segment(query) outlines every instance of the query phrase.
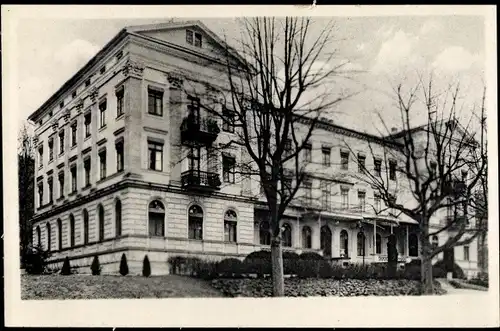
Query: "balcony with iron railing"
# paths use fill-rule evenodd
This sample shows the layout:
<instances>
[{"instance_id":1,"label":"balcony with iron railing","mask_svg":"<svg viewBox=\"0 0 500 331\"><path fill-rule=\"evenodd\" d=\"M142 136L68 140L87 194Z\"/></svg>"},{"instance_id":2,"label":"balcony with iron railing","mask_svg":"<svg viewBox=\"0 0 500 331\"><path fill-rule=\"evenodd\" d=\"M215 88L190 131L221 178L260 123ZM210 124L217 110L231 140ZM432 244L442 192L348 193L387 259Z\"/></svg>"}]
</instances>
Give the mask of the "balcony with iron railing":
<instances>
[{"instance_id":1,"label":"balcony with iron railing","mask_svg":"<svg viewBox=\"0 0 500 331\"><path fill-rule=\"evenodd\" d=\"M191 169L186 171L181 174L181 184L183 188L192 190L205 191L210 191L219 190L221 185L219 174L211 172L196 170Z\"/></svg>"},{"instance_id":2,"label":"balcony with iron railing","mask_svg":"<svg viewBox=\"0 0 500 331\"><path fill-rule=\"evenodd\" d=\"M212 118L202 117L193 115L189 115L182 121L181 128L181 139L182 143L195 142L206 144L208 145L212 143L216 140L219 133L220 133L220 129L216 120Z\"/></svg>"}]
</instances>

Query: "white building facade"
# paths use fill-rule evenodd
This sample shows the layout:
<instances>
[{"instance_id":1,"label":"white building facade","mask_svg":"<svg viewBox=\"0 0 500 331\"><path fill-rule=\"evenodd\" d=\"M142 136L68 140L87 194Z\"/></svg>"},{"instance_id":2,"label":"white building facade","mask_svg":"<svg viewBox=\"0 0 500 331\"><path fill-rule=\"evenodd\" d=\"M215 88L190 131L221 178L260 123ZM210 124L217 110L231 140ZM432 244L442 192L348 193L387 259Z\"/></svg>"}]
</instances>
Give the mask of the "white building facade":
<instances>
[{"instance_id":1,"label":"white building facade","mask_svg":"<svg viewBox=\"0 0 500 331\"><path fill-rule=\"evenodd\" d=\"M228 139L233 133L218 120L199 113L201 99L190 97L185 91L190 88L204 89L204 83L221 84L223 63L218 55L223 47L219 38L198 21L124 28L83 68L67 82L29 118L36 126L35 215L33 221L33 243L52 251L51 264L60 266L66 256L84 273L89 272L93 257L98 254L103 273L118 273L121 254L126 253L131 273L141 273L143 257L148 254L153 274L169 273L167 258L180 255L220 260L229 257L243 258L253 251L269 248L270 239L264 198L257 180L237 177L231 170L230 164L238 164L246 153L238 148L216 153L211 147ZM384 208L384 204L371 187L348 175L358 172L358 159L364 157L367 169L390 173L391 180L397 181L396 175L366 150L368 142L379 144L380 138L335 125L325 120L310 138L310 177L300 192L310 203L303 205L292 204L282 221L284 249L300 253L308 251L317 252L342 262L359 263L383 262L387 260L387 236L392 233L396 235L400 261L406 261L419 255L416 221L376 213ZM456 248L455 258L464 271L473 274L477 268L477 247ZM189 144L194 140L200 144L198 149ZM350 151L343 145L348 140Z\"/></svg>"}]
</instances>

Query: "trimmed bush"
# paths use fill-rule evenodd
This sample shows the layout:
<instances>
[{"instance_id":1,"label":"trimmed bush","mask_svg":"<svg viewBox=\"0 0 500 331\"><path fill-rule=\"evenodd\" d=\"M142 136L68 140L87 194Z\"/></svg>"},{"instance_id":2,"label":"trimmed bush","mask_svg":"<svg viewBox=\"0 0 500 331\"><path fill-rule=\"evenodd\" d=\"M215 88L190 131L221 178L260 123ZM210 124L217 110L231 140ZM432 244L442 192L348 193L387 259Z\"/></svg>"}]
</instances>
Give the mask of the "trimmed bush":
<instances>
[{"instance_id":1,"label":"trimmed bush","mask_svg":"<svg viewBox=\"0 0 500 331\"><path fill-rule=\"evenodd\" d=\"M151 274L151 268L148 256L146 254L143 261L142 275L145 277L149 277Z\"/></svg>"},{"instance_id":2,"label":"trimmed bush","mask_svg":"<svg viewBox=\"0 0 500 331\"><path fill-rule=\"evenodd\" d=\"M256 251L249 254L245 257L245 260L262 259L267 259L271 260L271 253L270 251L266 251L260 250L262 251Z\"/></svg>"},{"instance_id":3,"label":"trimmed bush","mask_svg":"<svg viewBox=\"0 0 500 331\"><path fill-rule=\"evenodd\" d=\"M122 276L126 276L129 272L128 265L125 253L123 253L121 258L119 271Z\"/></svg>"},{"instance_id":4,"label":"trimmed bush","mask_svg":"<svg viewBox=\"0 0 500 331\"><path fill-rule=\"evenodd\" d=\"M323 260L324 258L323 256L315 252L307 252L303 253L298 257L302 260Z\"/></svg>"},{"instance_id":5,"label":"trimmed bush","mask_svg":"<svg viewBox=\"0 0 500 331\"><path fill-rule=\"evenodd\" d=\"M170 266L170 270L172 274L182 274L182 273L186 268L187 258L186 258L182 256L173 256L168 259L167 262Z\"/></svg>"},{"instance_id":6,"label":"trimmed bush","mask_svg":"<svg viewBox=\"0 0 500 331\"><path fill-rule=\"evenodd\" d=\"M453 278L464 279L466 278L464 273L460 266L454 262L452 271L453 275ZM442 269L446 271L450 269L447 268L447 264L445 260L438 260L433 266L433 268L438 268Z\"/></svg>"},{"instance_id":7,"label":"trimmed bush","mask_svg":"<svg viewBox=\"0 0 500 331\"><path fill-rule=\"evenodd\" d=\"M95 255L93 261L91 265L91 269L92 275L100 275L101 271L101 267L99 262L98 255Z\"/></svg>"},{"instance_id":8,"label":"trimmed bush","mask_svg":"<svg viewBox=\"0 0 500 331\"><path fill-rule=\"evenodd\" d=\"M217 274L220 276L228 278L231 277L241 277L241 275L245 272L243 262L238 259L234 258L227 258L217 263L216 270Z\"/></svg>"},{"instance_id":9,"label":"trimmed bush","mask_svg":"<svg viewBox=\"0 0 500 331\"><path fill-rule=\"evenodd\" d=\"M63 275L71 275L71 270L69 258L67 255L64 261L60 274Z\"/></svg>"}]
</instances>

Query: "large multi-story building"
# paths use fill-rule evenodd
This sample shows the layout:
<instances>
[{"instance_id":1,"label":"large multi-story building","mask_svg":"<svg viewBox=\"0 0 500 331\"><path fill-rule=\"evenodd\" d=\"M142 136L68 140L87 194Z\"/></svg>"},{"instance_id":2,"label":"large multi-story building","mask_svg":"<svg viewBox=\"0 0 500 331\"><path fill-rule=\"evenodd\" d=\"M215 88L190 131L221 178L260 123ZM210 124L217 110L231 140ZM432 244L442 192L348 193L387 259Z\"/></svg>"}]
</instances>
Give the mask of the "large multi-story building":
<instances>
[{"instance_id":1,"label":"large multi-story building","mask_svg":"<svg viewBox=\"0 0 500 331\"><path fill-rule=\"evenodd\" d=\"M36 208L33 223L33 242L52 252L50 263L59 265L67 255L73 265L88 273L94 255L98 255L105 274L118 272L121 255L126 254L131 272L140 272L144 256L148 254L153 274L169 273L167 260L170 256L189 255L212 259L228 257L244 257L252 251L269 248L270 240L268 217L259 181L240 175L232 168L248 155L237 147L220 152L210 146L230 139L235 129L200 112L200 99L185 92L191 88L204 89L207 83L223 86L224 43L199 21L140 26L125 28L33 114L29 118L36 126ZM342 261L367 263L387 260L387 237L391 232L397 236L399 257L403 261L419 256L419 242L414 220L376 212L384 208L383 201L370 186L348 175L358 172L359 162L375 173L387 173L390 181L396 181L396 159L386 167L381 160L367 153L367 144L382 146L382 138L339 126L325 120L320 122L303 154L312 175L304 182L299 194L307 203L292 203L283 216L283 244L286 250L317 252ZM454 255L463 268L472 272L477 268L476 250L464 247L463 254ZM193 140L198 142L198 147L192 147Z\"/></svg>"}]
</instances>

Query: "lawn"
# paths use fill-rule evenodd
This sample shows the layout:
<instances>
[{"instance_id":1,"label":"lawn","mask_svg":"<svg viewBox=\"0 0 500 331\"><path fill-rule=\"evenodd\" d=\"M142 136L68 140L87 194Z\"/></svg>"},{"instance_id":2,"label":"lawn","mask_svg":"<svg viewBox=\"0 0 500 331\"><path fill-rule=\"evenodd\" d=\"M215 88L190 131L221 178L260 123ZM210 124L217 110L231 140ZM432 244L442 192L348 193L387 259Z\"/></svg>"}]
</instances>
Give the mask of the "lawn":
<instances>
[{"instance_id":1,"label":"lawn","mask_svg":"<svg viewBox=\"0 0 500 331\"><path fill-rule=\"evenodd\" d=\"M175 275L143 277L139 276L122 276L102 275L98 276L86 275L72 275L68 276L56 275L43 275L39 276L23 275L21 279L21 299L26 300L55 299L98 299L131 298L164 298L187 297L225 297L222 293L211 286L209 282L188 277Z\"/></svg>"}]
</instances>

